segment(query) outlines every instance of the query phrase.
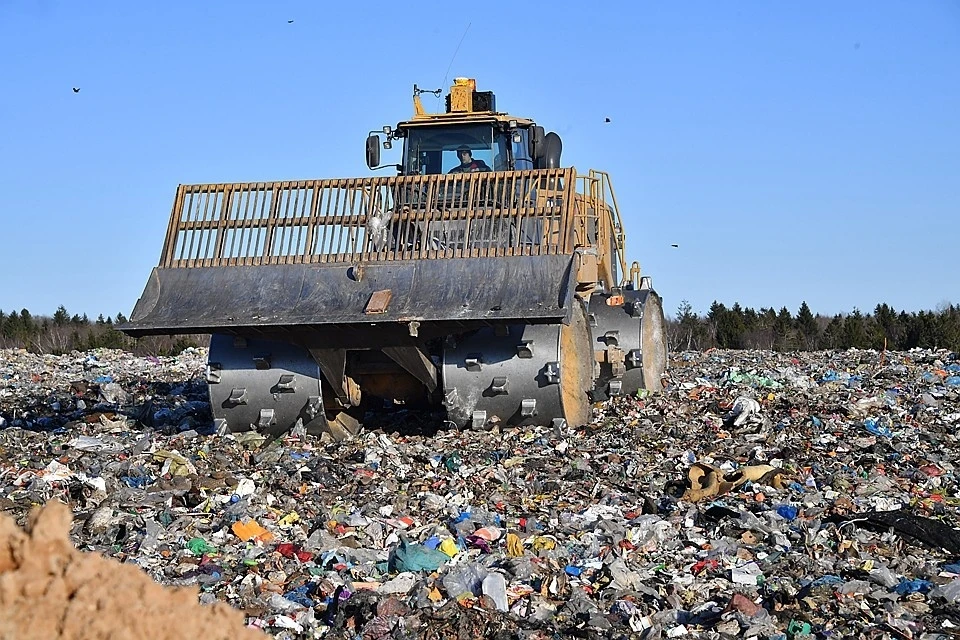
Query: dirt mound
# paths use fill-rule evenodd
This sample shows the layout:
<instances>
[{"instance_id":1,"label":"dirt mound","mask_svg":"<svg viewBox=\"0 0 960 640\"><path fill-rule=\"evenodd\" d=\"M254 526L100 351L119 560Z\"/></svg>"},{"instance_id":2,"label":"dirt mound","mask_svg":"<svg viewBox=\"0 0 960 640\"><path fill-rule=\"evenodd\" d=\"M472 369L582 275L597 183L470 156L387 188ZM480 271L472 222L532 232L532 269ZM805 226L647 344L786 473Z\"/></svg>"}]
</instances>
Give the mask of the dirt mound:
<instances>
[{"instance_id":1,"label":"dirt mound","mask_svg":"<svg viewBox=\"0 0 960 640\"><path fill-rule=\"evenodd\" d=\"M198 603L196 589L162 587L134 565L123 565L98 555L79 552L70 544L69 533L72 516L68 507L61 502L52 502L32 513L24 533L10 517L0 515L0 640L48 639L93 640L202 638L206 640L254 640L266 638L261 633L245 627L242 613L221 602L210 607Z\"/></svg>"}]
</instances>

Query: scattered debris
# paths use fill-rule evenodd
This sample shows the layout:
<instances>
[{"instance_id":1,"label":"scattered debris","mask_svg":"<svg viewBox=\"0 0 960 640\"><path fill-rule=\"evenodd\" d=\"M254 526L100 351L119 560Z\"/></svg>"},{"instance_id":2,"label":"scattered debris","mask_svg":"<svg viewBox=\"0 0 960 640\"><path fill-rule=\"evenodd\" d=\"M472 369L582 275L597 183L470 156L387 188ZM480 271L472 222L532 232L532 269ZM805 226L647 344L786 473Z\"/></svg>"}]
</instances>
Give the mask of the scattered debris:
<instances>
[{"instance_id":1,"label":"scattered debris","mask_svg":"<svg viewBox=\"0 0 960 640\"><path fill-rule=\"evenodd\" d=\"M442 419L401 410L343 443L295 432L273 439L254 432L227 434L214 430L203 380L205 349L191 349L173 358L141 358L109 349L57 356L0 351L0 511L24 526L33 505L63 500L75 514L70 536L76 546L136 567L162 585L191 587L204 604L224 603L244 612L248 624L276 638L682 638L939 637L960 627L960 551L957 443L960 414L960 357L948 351L780 353L741 350L673 353L663 394L612 398L595 406L595 419L585 428L539 427L462 431L445 426ZM52 594L16 604L36 619L48 615Z\"/></svg>"}]
</instances>

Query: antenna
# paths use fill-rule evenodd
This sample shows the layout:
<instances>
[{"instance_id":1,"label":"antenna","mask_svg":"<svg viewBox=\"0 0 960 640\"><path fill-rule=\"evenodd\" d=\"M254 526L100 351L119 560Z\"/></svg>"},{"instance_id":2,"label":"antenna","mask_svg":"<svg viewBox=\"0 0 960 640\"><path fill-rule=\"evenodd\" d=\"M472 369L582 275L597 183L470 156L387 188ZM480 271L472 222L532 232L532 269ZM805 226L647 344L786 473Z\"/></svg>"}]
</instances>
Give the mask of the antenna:
<instances>
[{"instance_id":1,"label":"antenna","mask_svg":"<svg viewBox=\"0 0 960 640\"><path fill-rule=\"evenodd\" d=\"M459 41L457 46L447 68L442 82L440 87L447 87L447 79L449 75L449 72L455 59L460 47L462 44L473 22L469 22L467 26ZM439 107L440 97L438 94L438 109Z\"/></svg>"}]
</instances>

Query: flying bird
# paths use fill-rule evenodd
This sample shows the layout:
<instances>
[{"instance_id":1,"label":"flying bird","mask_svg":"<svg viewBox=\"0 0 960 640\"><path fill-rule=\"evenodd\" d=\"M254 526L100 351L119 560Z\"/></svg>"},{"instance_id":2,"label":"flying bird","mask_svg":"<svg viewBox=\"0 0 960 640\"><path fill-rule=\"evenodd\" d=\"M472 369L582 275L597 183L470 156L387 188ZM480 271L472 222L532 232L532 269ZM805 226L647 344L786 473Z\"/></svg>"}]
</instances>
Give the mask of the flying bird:
<instances>
[{"instance_id":1,"label":"flying bird","mask_svg":"<svg viewBox=\"0 0 960 640\"><path fill-rule=\"evenodd\" d=\"M671 247L677 248L680 246L677 244L671 244Z\"/></svg>"},{"instance_id":2,"label":"flying bird","mask_svg":"<svg viewBox=\"0 0 960 640\"><path fill-rule=\"evenodd\" d=\"M295 21L293 20L287 20L288 25L289 24L291 24Z\"/></svg>"},{"instance_id":3,"label":"flying bird","mask_svg":"<svg viewBox=\"0 0 960 640\"><path fill-rule=\"evenodd\" d=\"M72 89L74 93L79 93L80 89L81 88L75 87L72 88Z\"/></svg>"},{"instance_id":4,"label":"flying bird","mask_svg":"<svg viewBox=\"0 0 960 640\"><path fill-rule=\"evenodd\" d=\"M612 120L608 117L606 117L604 121L606 122L604 123L610 123L611 121Z\"/></svg>"}]
</instances>

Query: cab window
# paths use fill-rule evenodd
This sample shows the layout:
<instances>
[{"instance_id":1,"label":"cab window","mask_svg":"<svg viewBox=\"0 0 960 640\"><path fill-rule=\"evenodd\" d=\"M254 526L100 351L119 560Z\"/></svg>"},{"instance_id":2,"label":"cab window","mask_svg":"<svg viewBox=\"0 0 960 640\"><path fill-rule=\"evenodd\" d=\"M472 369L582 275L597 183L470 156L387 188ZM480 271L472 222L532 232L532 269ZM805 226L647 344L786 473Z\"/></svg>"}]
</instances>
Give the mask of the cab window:
<instances>
[{"instance_id":1,"label":"cab window","mask_svg":"<svg viewBox=\"0 0 960 640\"><path fill-rule=\"evenodd\" d=\"M473 159L482 161L491 167L495 166L495 150L493 128L489 125L464 125L453 127L424 127L412 128L408 130L404 151L404 173L408 175L419 175L446 173L461 163L457 155L457 149L462 146L469 146Z\"/></svg>"}]
</instances>

